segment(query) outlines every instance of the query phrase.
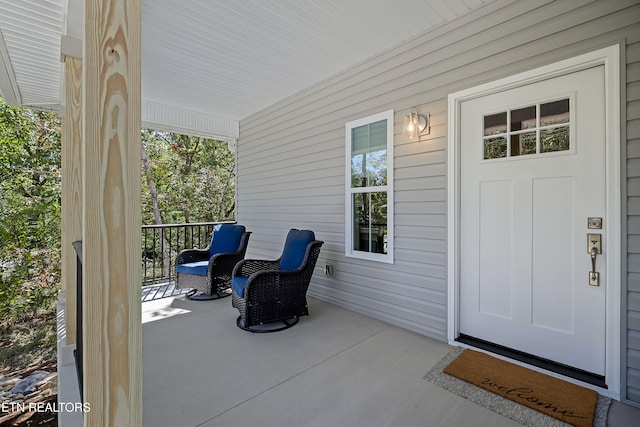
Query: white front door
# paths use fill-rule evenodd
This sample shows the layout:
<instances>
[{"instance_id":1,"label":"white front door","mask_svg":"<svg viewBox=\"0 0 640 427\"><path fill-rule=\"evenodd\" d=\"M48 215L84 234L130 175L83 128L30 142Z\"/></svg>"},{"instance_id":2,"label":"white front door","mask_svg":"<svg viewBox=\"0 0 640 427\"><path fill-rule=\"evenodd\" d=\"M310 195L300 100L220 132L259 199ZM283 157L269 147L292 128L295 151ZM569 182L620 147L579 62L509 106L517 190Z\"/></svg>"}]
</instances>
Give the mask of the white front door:
<instances>
[{"instance_id":1,"label":"white front door","mask_svg":"<svg viewBox=\"0 0 640 427\"><path fill-rule=\"evenodd\" d=\"M460 288L459 332L477 338L599 375L605 376L606 252L596 256L596 267L600 280L599 286L591 286L589 282L592 261L587 249L587 233L601 234L603 249L607 238L602 229L589 229L588 218L601 218L603 223L614 219L606 217L604 65L587 69L464 101L460 107L460 244L459 272Z\"/></svg>"}]
</instances>

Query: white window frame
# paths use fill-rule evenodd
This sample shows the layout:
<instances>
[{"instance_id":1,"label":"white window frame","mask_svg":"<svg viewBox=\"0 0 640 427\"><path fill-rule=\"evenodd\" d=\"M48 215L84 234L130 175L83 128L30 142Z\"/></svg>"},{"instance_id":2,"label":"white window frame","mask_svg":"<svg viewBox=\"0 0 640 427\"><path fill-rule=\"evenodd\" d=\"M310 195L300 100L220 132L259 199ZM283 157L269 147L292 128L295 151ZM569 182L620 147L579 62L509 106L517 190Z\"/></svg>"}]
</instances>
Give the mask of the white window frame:
<instances>
[{"instance_id":1,"label":"white window frame","mask_svg":"<svg viewBox=\"0 0 640 427\"><path fill-rule=\"evenodd\" d=\"M346 151L345 174L345 256L350 257L394 264L394 180L393 176L394 168L394 155L393 151L394 141L394 110L389 110L380 113L352 121L346 123L345 130ZM351 181L352 129L365 125L377 122L387 120L387 148L387 185L383 186L352 188ZM387 192L387 254L366 252L353 249L353 238L354 234L353 225L353 193Z\"/></svg>"}]
</instances>

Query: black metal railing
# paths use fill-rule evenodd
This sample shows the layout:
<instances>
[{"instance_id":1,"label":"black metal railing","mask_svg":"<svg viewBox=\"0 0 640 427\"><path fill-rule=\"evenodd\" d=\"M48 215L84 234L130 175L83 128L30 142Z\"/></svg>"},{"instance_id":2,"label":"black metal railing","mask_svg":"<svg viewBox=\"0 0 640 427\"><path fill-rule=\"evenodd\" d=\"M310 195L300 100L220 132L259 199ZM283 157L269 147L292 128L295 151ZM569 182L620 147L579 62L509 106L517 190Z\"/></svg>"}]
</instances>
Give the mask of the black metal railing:
<instances>
[{"instance_id":1,"label":"black metal railing","mask_svg":"<svg viewBox=\"0 0 640 427\"><path fill-rule=\"evenodd\" d=\"M202 223L169 224L157 225L142 225L142 286L148 285L175 282L175 260L178 253L183 249L196 248L204 248L209 245L213 229L219 222L206 222Z\"/></svg>"}]
</instances>

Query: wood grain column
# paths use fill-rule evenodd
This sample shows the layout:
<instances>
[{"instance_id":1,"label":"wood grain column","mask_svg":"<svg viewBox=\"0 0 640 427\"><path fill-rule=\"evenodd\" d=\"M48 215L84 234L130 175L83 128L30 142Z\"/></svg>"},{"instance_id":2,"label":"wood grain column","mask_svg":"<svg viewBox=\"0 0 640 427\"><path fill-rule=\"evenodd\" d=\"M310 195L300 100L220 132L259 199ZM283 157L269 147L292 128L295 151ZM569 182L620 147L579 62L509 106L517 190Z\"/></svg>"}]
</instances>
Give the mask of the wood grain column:
<instances>
[{"instance_id":1,"label":"wood grain column","mask_svg":"<svg viewBox=\"0 0 640 427\"><path fill-rule=\"evenodd\" d=\"M81 160L82 138L82 60L69 56L65 56L65 83L66 97L65 114L62 124L62 249L62 282L66 296L65 320L66 338L66 345L76 343L76 254L72 246L73 241L82 240L82 164Z\"/></svg>"},{"instance_id":2,"label":"wood grain column","mask_svg":"<svg viewBox=\"0 0 640 427\"><path fill-rule=\"evenodd\" d=\"M83 102L84 110L85 147L83 164L84 172L83 279L84 400L91 405L91 411L84 414L85 426L142 426L141 320L141 229L140 196L141 160L140 145L141 111L140 65L141 57L141 2L121 0L85 0L85 89Z\"/></svg>"}]
</instances>

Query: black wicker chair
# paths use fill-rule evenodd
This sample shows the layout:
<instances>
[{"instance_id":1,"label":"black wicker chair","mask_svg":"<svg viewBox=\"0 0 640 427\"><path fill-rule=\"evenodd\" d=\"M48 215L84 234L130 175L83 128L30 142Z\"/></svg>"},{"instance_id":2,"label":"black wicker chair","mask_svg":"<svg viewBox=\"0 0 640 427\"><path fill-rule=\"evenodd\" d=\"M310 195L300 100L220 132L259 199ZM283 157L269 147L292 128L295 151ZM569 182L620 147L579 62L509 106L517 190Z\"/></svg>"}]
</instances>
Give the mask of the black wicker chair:
<instances>
[{"instance_id":1,"label":"black wicker chair","mask_svg":"<svg viewBox=\"0 0 640 427\"><path fill-rule=\"evenodd\" d=\"M176 288L193 288L186 295L187 299L200 300L208 300L217 299L231 295L230 285L232 272L235 265L244 258L250 235L242 225L222 224L215 227L210 245L204 249L187 249L180 252L176 259Z\"/></svg>"},{"instance_id":2,"label":"black wicker chair","mask_svg":"<svg viewBox=\"0 0 640 427\"><path fill-rule=\"evenodd\" d=\"M233 269L232 288L232 305L241 313L236 322L239 328L252 332L275 332L289 328L299 322L299 317L308 315L306 294L323 241L316 240L313 231L292 229L288 234L282 256L274 261L247 259L240 262Z\"/></svg>"}]
</instances>

